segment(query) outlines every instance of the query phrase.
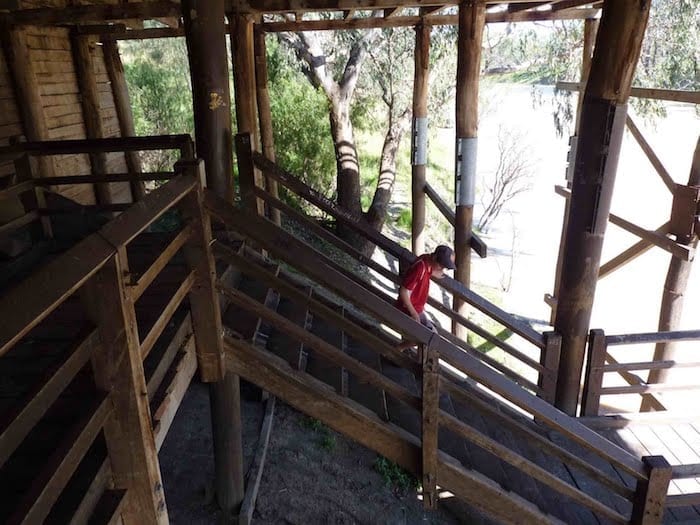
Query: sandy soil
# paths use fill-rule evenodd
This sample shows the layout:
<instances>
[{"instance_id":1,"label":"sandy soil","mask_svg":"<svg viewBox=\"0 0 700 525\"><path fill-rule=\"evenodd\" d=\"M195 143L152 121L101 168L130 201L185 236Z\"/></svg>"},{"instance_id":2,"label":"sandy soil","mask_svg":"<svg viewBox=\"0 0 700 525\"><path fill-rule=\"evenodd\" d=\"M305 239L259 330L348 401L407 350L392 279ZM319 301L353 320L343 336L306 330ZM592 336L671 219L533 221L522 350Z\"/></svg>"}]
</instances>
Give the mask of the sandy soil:
<instances>
[{"instance_id":1,"label":"sandy soil","mask_svg":"<svg viewBox=\"0 0 700 525\"><path fill-rule=\"evenodd\" d=\"M387 484L374 467L377 454L343 437L277 400L270 444L253 520L254 524L438 524L481 523L480 517L467 515L463 506L448 500L435 512L425 512L415 490L402 490ZM175 525L217 524L222 516L214 502L211 488L214 475L209 404L207 386L194 381L185 397L159 455L170 520ZM263 413L263 404L247 401L243 405L243 437L246 471L255 452Z\"/></svg>"}]
</instances>

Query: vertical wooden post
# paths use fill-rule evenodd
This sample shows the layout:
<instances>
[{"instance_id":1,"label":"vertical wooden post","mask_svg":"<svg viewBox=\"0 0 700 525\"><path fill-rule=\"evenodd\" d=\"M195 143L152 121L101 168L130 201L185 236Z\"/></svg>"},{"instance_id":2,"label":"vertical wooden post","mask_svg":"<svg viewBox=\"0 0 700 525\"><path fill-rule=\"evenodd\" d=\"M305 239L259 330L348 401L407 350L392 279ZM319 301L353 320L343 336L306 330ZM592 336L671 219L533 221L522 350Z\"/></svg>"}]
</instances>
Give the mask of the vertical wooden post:
<instances>
[{"instance_id":1,"label":"vertical wooden post","mask_svg":"<svg viewBox=\"0 0 700 525\"><path fill-rule=\"evenodd\" d=\"M597 416L599 412L601 391L602 387L604 373L603 368L605 364L607 352L607 346L604 331L600 329L594 329L590 331L588 342L588 354L581 405L581 416Z\"/></svg>"},{"instance_id":2,"label":"vertical wooden post","mask_svg":"<svg viewBox=\"0 0 700 525\"><path fill-rule=\"evenodd\" d=\"M484 0L465 0L459 4L458 50L456 100L456 183L455 196L456 204L455 249L456 262L455 279L469 288L470 282L470 247L475 191L478 123L478 96L481 52L486 6ZM464 317L468 317L467 302L455 296L453 308ZM461 339L466 340L468 330L461 324L453 320L452 327L453 333Z\"/></svg>"},{"instance_id":3,"label":"vertical wooden post","mask_svg":"<svg viewBox=\"0 0 700 525\"><path fill-rule=\"evenodd\" d=\"M545 342L545 347L541 350L540 364L544 366L545 370L540 375L538 381L538 385L542 390L541 398L553 404L555 398L557 377L559 365L561 349L561 335L551 331L544 334Z\"/></svg>"},{"instance_id":4,"label":"vertical wooden post","mask_svg":"<svg viewBox=\"0 0 700 525\"><path fill-rule=\"evenodd\" d=\"M268 73L267 69L265 32L256 26L254 32L255 64L255 74L257 103L263 154L271 161L275 162L275 151L270 100L268 86ZM278 198L278 185L276 180L270 177L266 177L266 189L273 197ZM275 224L280 225L281 221L280 209L270 207L270 217Z\"/></svg>"},{"instance_id":5,"label":"vertical wooden post","mask_svg":"<svg viewBox=\"0 0 700 525\"><path fill-rule=\"evenodd\" d=\"M672 467L663 456L647 456L642 458L648 474L648 480L639 480L637 484L630 523L634 525L657 525L661 523L663 517L666 497L672 474Z\"/></svg>"},{"instance_id":6,"label":"vertical wooden post","mask_svg":"<svg viewBox=\"0 0 700 525\"><path fill-rule=\"evenodd\" d=\"M208 188L229 202L233 202L231 124L229 79L224 17L224 0L183 0L182 5L192 84L197 156L205 161Z\"/></svg>"},{"instance_id":7,"label":"vertical wooden post","mask_svg":"<svg viewBox=\"0 0 700 525\"><path fill-rule=\"evenodd\" d=\"M105 39L102 43L103 52L106 70L109 77L117 116L122 137L132 137L136 135L131 105L126 81L117 41ZM137 151L126 151L125 159L129 173L138 174L143 172L140 158ZM133 181L129 183L134 201L142 200L145 195L144 181Z\"/></svg>"},{"instance_id":8,"label":"vertical wooden post","mask_svg":"<svg viewBox=\"0 0 700 525\"><path fill-rule=\"evenodd\" d=\"M71 43L77 79L79 86L83 117L87 138L92 139L104 138L98 93L92 58L93 37L71 32ZM93 175L99 177L107 174L106 154L103 152L90 153L89 155ZM94 184L98 204L111 204L113 200L109 183Z\"/></svg>"},{"instance_id":9,"label":"vertical wooden post","mask_svg":"<svg viewBox=\"0 0 700 525\"><path fill-rule=\"evenodd\" d=\"M256 119L255 72L255 65L253 35L253 19L250 15L228 14L229 21L235 95L237 130L237 134L246 133L250 134L250 143L253 150L259 142ZM264 203L259 199L255 198L249 202L260 216L264 214ZM264 187L260 173L254 169L254 184L259 187Z\"/></svg>"},{"instance_id":10,"label":"vertical wooden post","mask_svg":"<svg viewBox=\"0 0 700 525\"><path fill-rule=\"evenodd\" d=\"M584 22L584 36L582 60L580 85L580 89L578 95L577 108L575 118L576 119L573 134L570 138L569 165L567 168L567 187L571 187L571 178L568 174L573 173L575 156L577 146L585 87L587 82L591 64L594 45L598 27L598 19L586 19ZM565 202L557 263L555 274L555 281L553 291L553 297L554 301L551 304L550 324L553 324L556 316L557 302L559 292L563 262L563 252L565 236L568 224L570 207L570 202L567 198Z\"/></svg>"},{"instance_id":11,"label":"vertical wooden post","mask_svg":"<svg viewBox=\"0 0 700 525\"><path fill-rule=\"evenodd\" d=\"M41 141L49 139L49 134L39 89L39 85L27 45L24 30L20 28L3 26L0 30L0 37L8 67L11 74L15 95L22 120L23 129L27 141ZM52 157L40 156L38 160L38 176L44 178L53 177L55 173Z\"/></svg>"},{"instance_id":12,"label":"vertical wooden post","mask_svg":"<svg viewBox=\"0 0 700 525\"><path fill-rule=\"evenodd\" d=\"M205 382L220 381L224 376L223 347L223 331L218 299L215 287L216 271L210 245L212 237L210 220L203 208L203 196L201 187L198 187L183 198L179 207L184 221L191 224L193 228L193 234L182 248L189 268L195 272L195 281L189 294L193 331L195 336L196 350L201 379ZM178 163L175 167L197 176L197 168L203 161L201 160Z\"/></svg>"},{"instance_id":13,"label":"vertical wooden post","mask_svg":"<svg viewBox=\"0 0 700 525\"><path fill-rule=\"evenodd\" d=\"M626 117L626 105L649 13L650 3L646 0L617 0L605 2L583 102L581 127L576 156L569 217L564 246L561 282L554 328L562 337L562 350L556 400L557 407L571 415L576 414L588 330L600 265L600 259Z\"/></svg>"},{"instance_id":14,"label":"vertical wooden post","mask_svg":"<svg viewBox=\"0 0 700 525\"><path fill-rule=\"evenodd\" d=\"M36 171L36 158L29 155L25 154L14 161L15 171L20 181L34 180ZM28 199L21 199L26 211L36 210L46 208L46 202L44 193L45 189L35 185L33 191ZM53 231L50 216L42 215L40 219L41 225L41 232L37 231L32 231L32 235L39 237L53 238Z\"/></svg>"},{"instance_id":15,"label":"vertical wooden post","mask_svg":"<svg viewBox=\"0 0 700 525\"><path fill-rule=\"evenodd\" d=\"M255 186L254 175L254 168L252 156L252 151L251 138L250 134L243 133L235 135L235 143L239 177L239 182L241 199L246 207L251 210L255 209L255 197L254 190Z\"/></svg>"},{"instance_id":16,"label":"vertical wooden post","mask_svg":"<svg viewBox=\"0 0 700 525\"><path fill-rule=\"evenodd\" d=\"M673 331L679 329L683 310L684 297L692 267L693 261L685 261L672 256L665 280L658 326L658 331ZM694 232L690 235L677 235L677 242L697 248L699 239L697 230L692 227L693 216L692 209L695 203L695 213L697 213L697 203L689 202L684 202L680 199L681 193L691 188L677 186L673 204L674 208L686 208L674 210L681 218L679 226L689 226L685 233ZM656 343L653 361L672 360L678 360L679 343L675 342ZM700 187L700 138L696 145L687 187ZM671 370L662 369L649 371L648 383L663 383L669 380L671 376ZM651 407L651 396L644 396L641 407L641 411L648 411Z\"/></svg>"},{"instance_id":17,"label":"vertical wooden post","mask_svg":"<svg viewBox=\"0 0 700 525\"><path fill-rule=\"evenodd\" d=\"M104 432L114 480L114 487L127 490L127 501L121 517L126 525L138 525L144 523L169 523L154 437L151 425L151 416L141 355L134 306L125 290L124 278L128 271L126 251L123 247L84 287L82 297L87 313L96 324L100 335L101 348L92 353L92 365L97 386L110 393L114 407L112 414L105 424Z\"/></svg>"},{"instance_id":18,"label":"vertical wooden post","mask_svg":"<svg viewBox=\"0 0 700 525\"><path fill-rule=\"evenodd\" d=\"M424 232L426 211L425 206L426 201L424 192L426 179L428 120L429 60L431 27L422 20L415 28L416 34L414 55L415 59L413 101L412 152L412 231L412 250L415 255L422 255L425 251L425 243ZM422 12L426 8L420 8Z\"/></svg>"},{"instance_id":19,"label":"vertical wooden post","mask_svg":"<svg viewBox=\"0 0 700 525\"><path fill-rule=\"evenodd\" d=\"M422 472L423 504L426 509L435 509L437 505L437 465L438 443L439 409L439 353L431 343L422 346L419 350L422 362Z\"/></svg>"}]
</instances>

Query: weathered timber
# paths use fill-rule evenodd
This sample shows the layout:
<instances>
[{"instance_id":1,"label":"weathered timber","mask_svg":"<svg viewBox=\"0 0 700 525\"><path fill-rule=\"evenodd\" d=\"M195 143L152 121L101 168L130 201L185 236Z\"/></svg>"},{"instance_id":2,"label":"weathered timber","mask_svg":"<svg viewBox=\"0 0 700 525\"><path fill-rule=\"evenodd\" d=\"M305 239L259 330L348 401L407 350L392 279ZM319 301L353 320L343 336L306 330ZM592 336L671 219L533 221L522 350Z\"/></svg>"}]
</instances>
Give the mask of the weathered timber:
<instances>
[{"instance_id":1,"label":"weathered timber","mask_svg":"<svg viewBox=\"0 0 700 525\"><path fill-rule=\"evenodd\" d=\"M271 161L275 162L275 152L268 80L265 33L256 26L254 32L255 77L258 114L262 148L263 154ZM267 190L274 198L278 198L278 192L277 181L268 176L265 181ZM279 225L281 222L280 211L274 208L269 210L270 216L274 223Z\"/></svg>"},{"instance_id":2,"label":"weathered timber","mask_svg":"<svg viewBox=\"0 0 700 525\"><path fill-rule=\"evenodd\" d=\"M653 248L654 244L644 239L639 241L629 248L625 250L602 265L601 266L599 272L599 279L603 278L629 262ZM655 230L654 233L666 236L664 235L669 232L670 223L666 223Z\"/></svg>"},{"instance_id":3,"label":"weathered timber","mask_svg":"<svg viewBox=\"0 0 700 525\"><path fill-rule=\"evenodd\" d=\"M184 199L180 208L186 220L190 220L193 227L193 234L184 245L183 250L188 266L195 274L195 282L189 295L193 327L196 340L197 354L201 379L206 382L218 381L224 377L221 315L214 285L216 270L210 245L212 239L211 224L208 216L203 210L202 190L200 186Z\"/></svg>"},{"instance_id":4,"label":"weathered timber","mask_svg":"<svg viewBox=\"0 0 700 525\"><path fill-rule=\"evenodd\" d=\"M152 172L139 174L125 173L109 173L104 176L96 177L92 175L58 176L46 180L42 179L38 179L33 182L35 186L52 186L82 184L93 184L101 181L108 182L122 182L162 180L162 181L171 179L179 175L174 172L165 172Z\"/></svg>"},{"instance_id":5,"label":"weathered timber","mask_svg":"<svg viewBox=\"0 0 700 525\"><path fill-rule=\"evenodd\" d=\"M258 153L254 153L253 158L255 162L265 173L275 177L279 182L322 210L330 214L349 228L372 241L376 245L398 259L409 264L415 260L415 255L398 244L385 237L369 226L363 219L352 214L318 192L307 186L297 178L268 161ZM464 298L467 302L487 315L492 317L530 342L541 348L544 344L543 336L526 323L514 318L500 308L477 295L460 283L448 277L434 282L449 292Z\"/></svg>"},{"instance_id":6,"label":"weathered timber","mask_svg":"<svg viewBox=\"0 0 700 525\"><path fill-rule=\"evenodd\" d=\"M464 0L459 7L458 22L456 96L456 153L455 179L459 191L455 193L456 204L455 219L455 248L456 268L454 272L454 279L468 288L470 284L471 262L470 240L472 227L476 168L476 148L478 129L478 95L483 31L486 17L486 5L484 0ZM453 296L453 309L463 317L469 317L467 304L461 297ZM466 340L467 334L465 327L453 322L452 331L458 338Z\"/></svg>"},{"instance_id":7,"label":"weathered timber","mask_svg":"<svg viewBox=\"0 0 700 525\"><path fill-rule=\"evenodd\" d=\"M187 312L167 345L166 349L161 353L160 358L156 366L151 370L146 369L149 401L153 401L155 395L165 377L175 358L177 353L183 349L188 349L194 342L192 331L191 318L189 312Z\"/></svg>"},{"instance_id":8,"label":"weathered timber","mask_svg":"<svg viewBox=\"0 0 700 525\"><path fill-rule=\"evenodd\" d=\"M174 16L179 17L181 13L181 7L177 2L165 1L159 1L125 4L109 4L74 6L58 8L46 8L24 9L13 11L2 16L4 22L11 25L49 25L72 24L96 22L103 22L108 20L145 19L156 17L169 17Z\"/></svg>"},{"instance_id":9,"label":"weathered timber","mask_svg":"<svg viewBox=\"0 0 700 525\"><path fill-rule=\"evenodd\" d=\"M46 375L18 404L14 409L4 414L0 426L0 468L31 430L44 415L49 408L88 360L96 345L97 336L96 331L92 330L87 333L80 334L75 344L65 354L59 363L50 369Z\"/></svg>"},{"instance_id":10,"label":"weathered timber","mask_svg":"<svg viewBox=\"0 0 700 525\"><path fill-rule=\"evenodd\" d=\"M416 33L414 55L414 79L412 107L413 111L412 138L412 175L411 182L412 216L411 232L412 238L412 250L415 255L422 255L425 250L425 242L423 230L425 226L425 196L424 191L426 180L428 113L427 105L429 85L429 61L431 28L422 23L415 27Z\"/></svg>"},{"instance_id":11,"label":"weathered timber","mask_svg":"<svg viewBox=\"0 0 700 525\"><path fill-rule=\"evenodd\" d=\"M422 470L423 503L426 509L436 509L438 497L437 488L438 429L440 423L439 392L439 355L434 346L429 343L418 348L422 359L422 398L421 409L422 413L421 430Z\"/></svg>"},{"instance_id":12,"label":"weathered timber","mask_svg":"<svg viewBox=\"0 0 700 525\"><path fill-rule=\"evenodd\" d=\"M102 118L92 56L92 49L96 43L90 37L72 33L71 40L75 70L81 95L80 99L86 135L88 139L100 139L104 137ZM104 152L94 152L89 155L93 175L99 178L107 173L106 156ZM98 204L112 204L113 200L108 183L101 183L94 186Z\"/></svg>"},{"instance_id":13,"label":"weathered timber","mask_svg":"<svg viewBox=\"0 0 700 525\"><path fill-rule=\"evenodd\" d=\"M634 344L649 343L677 342L684 341L693 341L700 340L700 330L688 330L684 331L641 333L633 334L611 335L606 336L606 341L608 345Z\"/></svg>"},{"instance_id":14,"label":"weathered timber","mask_svg":"<svg viewBox=\"0 0 700 525\"><path fill-rule=\"evenodd\" d=\"M563 257L567 264L563 266L554 328L562 337L562 350L555 405L569 414L574 414L577 408L586 340L600 263L600 259L626 117L626 105L648 17L650 4L644 0L621 0L615 3L605 2L582 108L581 132L578 141L570 206Z\"/></svg>"},{"instance_id":15,"label":"weathered timber","mask_svg":"<svg viewBox=\"0 0 700 525\"><path fill-rule=\"evenodd\" d=\"M232 208L208 192L205 197L206 208L221 221L243 234L254 238L261 246L343 297L350 298L355 303L363 304L369 312L417 344L427 344L434 333L389 305L379 297L365 288L356 286L350 279L335 269L311 250L306 249L304 244L267 221L263 221L245 211ZM558 430L574 441L594 451L637 478L645 477L641 461L588 429L567 417L548 403L524 390L505 378L475 357L465 353L442 337L436 344L443 360L535 416L540 422Z\"/></svg>"},{"instance_id":16,"label":"weathered timber","mask_svg":"<svg viewBox=\"0 0 700 525\"><path fill-rule=\"evenodd\" d=\"M659 331L673 331L680 327L684 300L692 266L692 260L685 261L674 256L670 261L665 282L658 327ZM680 354L679 347L675 342L664 342L657 343L654 353L654 361L671 360L677 360ZM695 150L688 182L689 187L700 186L700 140L698 140ZM667 369L649 371L648 383L662 383L668 381L672 378L672 372ZM690 235L677 235L680 244L684 244L694 249L698 247L698 231L693 231L692 222L690 230L686 230ZM695 209L690 211L686 217L688 222L692 221L694 211L695 214L699 213L696 193L690 203L690 208L695 204ZM674 208L679 207L679 201L674 198ZM647 404L643 402L642 409L648 409Z\"/></svg>"},{"instance_id":17,"label":"weathered timber","mask_svg":"<svg viewBox=\"0 0 700 525\"><path fill-rule=\"evenodd\" d=\"M634 525L653 525L661 523L664 511L664 505L672 471L671 467L663 456L648 456L643 458L644 465L648 472L648 480L642 480L638 481L632 516L630 522Z\"/></svg>"},{"instance_id":18,"label":"weathered timber","mask_svg":"<svg viewBox=\"0 0 700 525\"><path fill-rule=\"evenodd\" d=\"M224 18L224 0L199 1L195 0L183 0L182 10L187 40L188 53L193 87L193 99L197 156L204 160L207 174L207 185L220 196L231 202L233 201L231 128L230 108L231 104Z\"/></svg>"},{"instance_id":19,"label":"weathered timber","mask_svg":"<svg viewBox=\"0 0 700 525\"><path fill-rule=\"evenodd\" d=\"M628 114L626 123L628 128L635 139L664 183L671 192L673 192L675 188L675 184L672 178L638 128L632 119Z\"/></svg>"},{"instance_id":20,"label":"weathered timber","mask_svg":"<svg viewBox=\"0 0 700 525\"><path fill-rule=\"evenodd\" d=\"M135 136L135 129L131 105L126 80L117 42L108 40L102 40L102 44L105 66L109 78L120 130L121 137L130 137ZM136 152L128 151L124 154L129 173L136 174L142 173L142 168L140 158ZM141 200L145 195L144 184L139 180L130 180L130 187L134 200Z\"/></svg>"},{"instance_id":21,"label":"weathered timber","mask_svg":"<svg viewBox=\"0 0 700 525\"><path fill-rule=\"evenodd\" d=\"M310 31L368 29L377 28L413 27L423 23L432 26L458 25L458 16L433 14L429 16L393 16L389 18L373 17L356 18L349 20L338 19L273 22L265 22L260 25L263 30L271 33L289 31ZM558 12L540 12L536 11L516 13L499 12L486 14L486 23L531 22L550 20L574 20L587 19L596 16L600 13L600 9L574 9ZM460 1L455 1L452 5L458 5ZM441 2L440 6L450 5ZM425 7L425 2L420 4Z\"/></svg>"},{"instance_id":22,"label":"weathered timber","mask_svg":"<svg viewBox=\"0 0 700 525\"><path fill-rule=\"evenodd\" d=\"M541 390L541 397L552 404L555 398L557 378L561 353L561 336L554 332L545 332L545 345L540 355L540 364L545 368L540 374L538 380L538 386Z\"/></svg>"},{"instance_id":23,"label":"weathered timber","mask_svg":"<svg viewBox=\"0 0 700 525\"><path fill-rule=\"evenodd\" d=\"M13 160L24 153L41 156L54 155L68 155L84 153L134 151L177 149L183 152L191 149L191 137L185 133L180 135L164 135L144 137L127 137L94 139L54 140L45 140L40 138L35 141L23 142L17 145L0 148L0 160Z\"/></svg>"},{"instance_id":24,"label":"weathered timber","mask_svg":"<svg viewBox=\"0 0 700 525\"><path fill-rule=\"evenodd\" d=\"M700 104L700 92L696 91L671 90L652 88L647 88L631 87L630 94L631 97L652 99L679 102L693 104ZM556 88L568 91L576 91L580 89L580 84L573 82L560 82L556 82Z\"/></svg>"},{"instance_id":25,"label":"weathered timber","mask_svg":"<svg viewBox=\"0 0 700 525\"><path fill-rule=\"evenodd\" d=\"M139 346L138 331L134 304L124 292L124 272L129 270L125 251L121 251L108 261L86 285L82 297L88 314L92 317L98 328L102 351L92 353L92 364L96 382L99 388L109 392L114 405L112 416L106 421L104 430L115 486L128 490L128 497L122 517L125 524L137 524L146 520L152 523L168 523L168 518L154 437L151 426L151 415L148 403L147 388Z\"/></svg>"},{"instance_id":26,"label":"weathered timber","mask_svg":"<svg viewBox=\"0 0 700 525\"><path fill-rule=\"evenodd\" d=\"M607 353L607 346L604 332L598 329L590 330L588 341L588 354L581 404L581 416L597 416L599 411L601 393L604 373L603 369Z\"/></svg>"}]
</instances>

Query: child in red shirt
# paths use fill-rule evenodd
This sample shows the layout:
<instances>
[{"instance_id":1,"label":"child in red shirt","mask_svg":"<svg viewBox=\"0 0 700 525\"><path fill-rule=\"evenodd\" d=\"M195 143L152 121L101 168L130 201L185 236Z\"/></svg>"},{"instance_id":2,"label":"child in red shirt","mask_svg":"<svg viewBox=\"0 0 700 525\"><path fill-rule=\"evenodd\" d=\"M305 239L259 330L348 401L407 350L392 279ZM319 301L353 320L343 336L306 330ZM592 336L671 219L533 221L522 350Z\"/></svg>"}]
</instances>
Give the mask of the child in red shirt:
<instances>
[{"instance_id":1,"label":"child in red shirt","mask_svg":"<svg viewBox=\"0 0 700 525\"><path fill-rule=\"evenodd\" d=\"M397 308L428 328L435 330L433 323L428 319L424 311L428 296L431 277L439 279L444 277L444 269L455 269L455 258L453 250L445 245L439 245L433 253L420 256L409 268L402 280L396 304ZM400 351L414 345L413 343L403 341L399 346Z\"/></svg>"}]
</instances>

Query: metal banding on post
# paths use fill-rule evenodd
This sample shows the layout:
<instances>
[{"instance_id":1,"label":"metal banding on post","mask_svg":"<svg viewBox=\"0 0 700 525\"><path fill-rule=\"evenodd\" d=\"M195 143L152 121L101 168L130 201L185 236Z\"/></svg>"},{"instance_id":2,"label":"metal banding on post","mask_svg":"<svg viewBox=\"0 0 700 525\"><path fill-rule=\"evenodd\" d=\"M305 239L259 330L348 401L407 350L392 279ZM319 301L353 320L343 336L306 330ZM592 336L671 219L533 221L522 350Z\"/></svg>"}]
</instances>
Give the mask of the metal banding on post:
<instances>
[{"instance_id":1,"label":"metal banding on post","mask_svg":"<svg viewBox=\"0 0 700 525\"><path fill-rule=\"evenodd\" d=\"M428 125L428 117L419 117L414 118L413 127L413 138L412 151L413 165L423 165L427 164L427 147Z\"/></svg>"},{"instance_id":2,"label":"metal banding on post","mask_svg":"<svg viewBox=\"0 0 700 525\"><path fill-rule=\"evenodd\" d=\"M471 138L457 138L457 170L455 184L455 200L457 205L462 206L473 206L475 201L475 189L476 169L477 149L478 137Z\"/></svg>"}]
</instances>

